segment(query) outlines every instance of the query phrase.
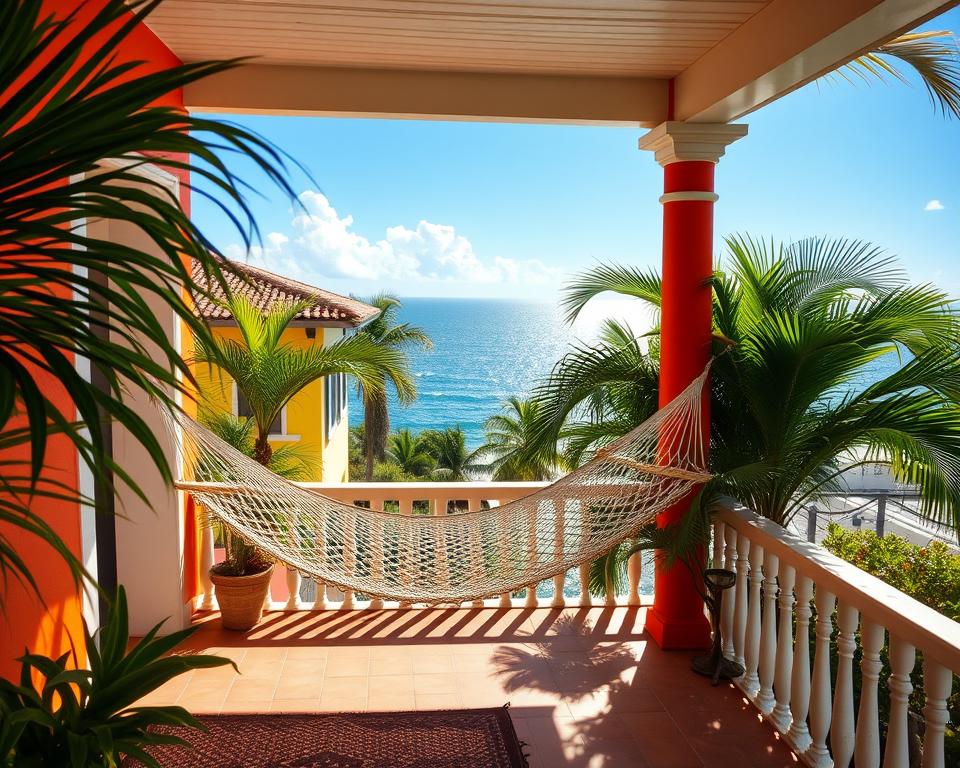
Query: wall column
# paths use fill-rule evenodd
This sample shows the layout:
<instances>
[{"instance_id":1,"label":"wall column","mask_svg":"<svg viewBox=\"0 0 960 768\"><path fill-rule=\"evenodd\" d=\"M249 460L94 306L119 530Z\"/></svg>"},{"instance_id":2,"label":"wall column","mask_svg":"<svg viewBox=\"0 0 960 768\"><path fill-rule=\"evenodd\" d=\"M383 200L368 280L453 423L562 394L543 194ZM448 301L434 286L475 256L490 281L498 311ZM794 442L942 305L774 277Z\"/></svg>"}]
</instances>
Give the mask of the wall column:
<instances>
[{"instance_id":1,"label":"wall column","mask_svg":"<svg viewBox=\"0 0 960 768\"><path fill-rule=\"evenodd\" d=\"M714 168L727 146L747 133L747 125L699 124L667 121L640 138L640 149L654 151L657 162L664 168L663 223L660 388L659 399L661 408L679 394L705 367L711 352L712 315L710 279L713 269L713 207L718 198L714 191ZM700 648L709 645L710 631L702 600L687 569L680 565L667 569L658 562L656 566L654 604L646 619L646 629L662 649ZM657 519L661 527L682 518L689 506L688 499L665 510ZM706 396L704 411L704 440L709 436L709 400Z\"/></svg>"}]
</instances>

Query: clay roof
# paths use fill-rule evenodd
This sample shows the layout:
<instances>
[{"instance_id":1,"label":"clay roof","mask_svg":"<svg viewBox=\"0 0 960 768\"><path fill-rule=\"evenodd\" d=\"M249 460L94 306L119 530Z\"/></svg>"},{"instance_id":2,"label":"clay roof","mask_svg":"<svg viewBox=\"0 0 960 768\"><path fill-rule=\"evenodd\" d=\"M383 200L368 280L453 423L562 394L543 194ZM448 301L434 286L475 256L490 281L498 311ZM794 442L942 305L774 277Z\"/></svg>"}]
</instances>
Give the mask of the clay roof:
<instances>
[{"instance_id":1,"label":"clay roof","mask_svg":"<svg viewBox=\"0 0 960 768\"><path fill-rule=\"evenodd\" d=\"M276 303L306 300L313 300L314 304L297 315L295 319L320 325L331 323L359 326L378 314L378 309L355 299L327 291L271 272L248 264L232 261L224 264L223 272L227 283L233 293L244 295L263 311L269 311ZM215 283L211 288L209 296L195 296L195 315L213 323L232 321L231 312L220 303L226 298L221 286ZM207 282L201 268L195 263L193 270L193 279L198 285L206 286Z\"/></svg>"}]
</instances>

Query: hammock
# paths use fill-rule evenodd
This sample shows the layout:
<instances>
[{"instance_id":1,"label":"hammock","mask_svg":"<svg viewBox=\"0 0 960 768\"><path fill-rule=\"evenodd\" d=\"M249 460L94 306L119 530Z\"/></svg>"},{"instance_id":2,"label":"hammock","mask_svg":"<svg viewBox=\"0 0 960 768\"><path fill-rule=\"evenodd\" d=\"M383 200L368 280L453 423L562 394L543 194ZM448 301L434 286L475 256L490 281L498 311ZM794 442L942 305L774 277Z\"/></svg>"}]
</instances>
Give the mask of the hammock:
<instances>
[{"instance_id":1,"label":"hammock","mask_svg":"<svg viewBox=\"0 0 960 768\"><path fill-rule=\"evenodd\" d=\"M710 477L706 470L701 403L707 374L706 370L677 397L634 430L597 451L590 461L557 481L525 497L484 510L447 515L415 515L386 513L333 500L279 477L182 413L171 416L185 460L186 478L177 485L234 532L289 567L321 583L374 598L431 604L458 603L517 591L597 558L629 537Z\"/></svg>"}]
</instances>

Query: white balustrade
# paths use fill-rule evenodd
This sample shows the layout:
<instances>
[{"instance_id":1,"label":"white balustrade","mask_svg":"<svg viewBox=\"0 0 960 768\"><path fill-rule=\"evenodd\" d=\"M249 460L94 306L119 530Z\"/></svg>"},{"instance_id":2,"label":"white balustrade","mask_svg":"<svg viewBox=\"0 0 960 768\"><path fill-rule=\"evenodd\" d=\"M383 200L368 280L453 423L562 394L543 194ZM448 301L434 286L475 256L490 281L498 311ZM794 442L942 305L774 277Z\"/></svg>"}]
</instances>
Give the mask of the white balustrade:
<instances>
[{"instance_id":1,"label":"white balustrade","mask_svg":"<svg viewBox=\"0 0 960 768\"><path fill-rule=\"evenodd\" d=\"M735 593L726 590L722 593L721 602L721 634L723 641L723 653L730 658L736 655L734 640L735 606ZM725 544L723 569L736 573L736 541L737 537L736 530L731 526L723 526L723 536Z\"/></svg>"},{"instance_id":2,"label":"white balustrade","mask_svg":"<svg viewBox=\"0 0 960 768\"><path fill-rule=\"evenodd\" d=\"M947 703L954 677L960 669L960 625L850 564L793 535L771 521L731 503L718 516L722 525L724 568L735 569L739 577L735 589L729 590L733 604L722 612L732 628L732 643L726 651L744 665L747 672L735 682L808 766L816 768L909 768L911 761L910 696L918 652L923 654L924 688L922 768L945 768L944 737L949 718ZM880 697L890 691L886 745L881 759ZM816 605L815 645L811 671L810 644L811 599ZM888 638L889 680L880 681L884 640ZM855 662L859 640L861 655L859 705L855 696ZM775 637L771 684L771 641Z\"/></svg>"},{"instance_id":3,"label":"white balustrade","mask_svg":"<svg viewBox=\"0 0 960 768\"><path fill-rule=\"evenodd\" d=\"M771 716L772 720L781 731L787 731L792 723L790 700L791 695L794 641L793 634L793 622L795 569L791 566L785 565L780 569L779 580L780 584L778 630L775 667L775 679L774 684L775 704Z\"/></svg>"},{"instance_id":4,"label":"white balustrade","mask_svg":"<svg viewBox=\"0 0 960 768\"><path fill-rule=\"evenodd\" d=\"M555 500L554 505L554 556L559 559L563 556L565 543L565 500ZM551 603L552 608L562 608L566 605L564 592L566 572L557 574L553 577L554 593Z\"/></svg>"},{"instance_id":5,"label":"white balustrade","mask_svg":"<svg viewBox=\"0 0 960 768\"><path fill-rule=\"evenodd\" d=\"M216 610L217 606L214 597L214 586L210 578L210 569L214 566L215 556L215 547L213 527L204 519L199 520L201 536L200 549L199 576L201 595L197 606L198 610Z\"/></svg>"},{"instance_id":6,"label":"white balustrade","mask_svg":"<svg viewBox=\"0 0 960 768\"><path fill-rule=\"evenodd\" d=\"M765 714L771 714L775 704L773 685L776 668L777 624L777 607L779 558L767 550L764 554L764 569L760 655L758 674L760 685L755 700L756 706Z\"/></svg>"}]
</instances>

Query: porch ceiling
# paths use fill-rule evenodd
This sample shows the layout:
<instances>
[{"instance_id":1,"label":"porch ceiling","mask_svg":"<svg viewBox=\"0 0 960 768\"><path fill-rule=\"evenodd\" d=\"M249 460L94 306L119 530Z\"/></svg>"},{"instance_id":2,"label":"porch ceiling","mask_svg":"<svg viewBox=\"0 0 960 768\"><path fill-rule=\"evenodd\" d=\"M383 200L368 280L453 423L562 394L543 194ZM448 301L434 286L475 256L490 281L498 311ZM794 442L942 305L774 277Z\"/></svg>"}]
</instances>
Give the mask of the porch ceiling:
<instances>
[{"instance_id":1,"label":"porch ceiling","mask_svg":"<svg viewBox=\"0 0 960 768\"><path fill-rule=\"evenodd\" d=\"M149 25L182 60L244 56L257 57L253 64L187 88L188 107L228 111L619 123L653 125L669 117L668 81L674 80L674 118L730 121L766 103L869 47L955 4L957 0L660 0L318 0L166 0L150 18Z\"/></svg>"}]
</instances>

